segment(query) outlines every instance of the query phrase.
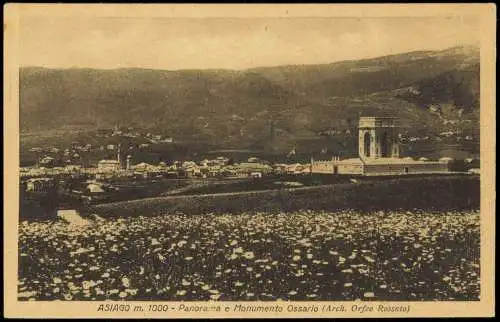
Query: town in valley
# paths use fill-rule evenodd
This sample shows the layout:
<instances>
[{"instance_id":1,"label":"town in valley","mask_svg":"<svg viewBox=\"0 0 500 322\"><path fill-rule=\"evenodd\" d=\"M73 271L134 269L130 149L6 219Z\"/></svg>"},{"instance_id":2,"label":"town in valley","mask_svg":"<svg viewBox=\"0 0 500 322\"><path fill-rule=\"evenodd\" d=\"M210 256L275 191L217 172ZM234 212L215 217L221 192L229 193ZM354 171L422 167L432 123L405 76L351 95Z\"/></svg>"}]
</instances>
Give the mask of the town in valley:
<instances>
[{"instance_id":1,"label":"town in valley","mask_svg":"<svg viewBox=\"0 0 500 322\"><path fill-rule=\"evenodd\" d=\"M173 138L151 133L142 133L132 128L96 131L95 137L104 141L111 138L115 144L107 144L95 145L75 142L66 147L45 146L32 148L28 151L36 155L36 162L34 166L20 168L21 195L28 205L33 205L37 210L48 198L51 202L48 211L52 212L82 205L127 200L150 197L169 196L199 191L216 192L222 186L244 186L243 190L295 188L310 184L303 182L305 178L315 175L331 175L320 183L341 182L347 178L354 182L358 176L388 176L458 173L479 174L479 159L469 158L457 161L449 157L442 157L433 161L423 156L419 158L400 157L399 150L400 142L431 139L429 137L419 138L403 136L399 131L397 119L392 117L361 117L359 121L359 158L344 158L322 150L315 154L323 159L316 159L312 153L306 162L290 162L296 153L295 148L286 155L281 156L284 162L271 162L256 156L250 156L245 160L236 160L230 155L219 155L210 159L161 161L157 164L152 164L138 160L132 161L132 154L148 148L152 145L170 145L174 143ZM122 144L128 138L138 138L149 143L131 144ZM370 144L370 132L376 141L387 140L391 142L382 142L378 148L376 144ZM450 134L442 133L436 139L441 140ZM115 158L96 159L104 154ZM331 155L331 159L326 159L326 155Z\"/></svg>"}]
</instances>

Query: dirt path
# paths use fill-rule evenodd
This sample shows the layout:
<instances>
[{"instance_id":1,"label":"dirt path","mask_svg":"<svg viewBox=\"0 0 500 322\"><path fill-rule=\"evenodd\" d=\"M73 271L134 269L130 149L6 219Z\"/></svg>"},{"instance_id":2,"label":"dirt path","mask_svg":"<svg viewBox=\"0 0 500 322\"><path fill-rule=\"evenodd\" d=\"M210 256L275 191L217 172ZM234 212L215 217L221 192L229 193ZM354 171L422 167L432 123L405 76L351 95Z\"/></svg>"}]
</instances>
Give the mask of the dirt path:
<instances>
[{"instance_id":1,"label":"dirt path","mask_svg":"<svg viewBox=\"0 0 500 322\"><path fill-rule=\"evenodd\" d=\"M162 194L162 196L173 196L188 192L194 189L205 188L203 187L214 186L218 186L232 184L236 182L237 183L243 182L246 180L235 180L233 181L199 181L184 187L179 188L168 191Z\"/></svg>"}]
</instances>

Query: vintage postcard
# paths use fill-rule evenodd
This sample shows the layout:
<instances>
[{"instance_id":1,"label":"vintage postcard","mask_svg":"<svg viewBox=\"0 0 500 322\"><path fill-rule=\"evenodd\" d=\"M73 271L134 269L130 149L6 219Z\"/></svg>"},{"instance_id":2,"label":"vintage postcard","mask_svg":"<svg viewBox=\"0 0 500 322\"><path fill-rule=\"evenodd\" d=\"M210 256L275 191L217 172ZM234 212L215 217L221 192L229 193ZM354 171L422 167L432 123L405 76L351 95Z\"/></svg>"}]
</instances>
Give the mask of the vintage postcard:
<instances>
[{"instance_id":1,"label":"vintage postcard","mask_svg":"<svg viewBox=\"0 0 500 322\"><path fill-rule=\"evenodd\" d=\"M7 4L4 9L4 300L6 317L200 318L373 317L489 317L494 316L495 90L496 13L494 4L259 5L57 4Z\"/></svg>"}]
</instances>

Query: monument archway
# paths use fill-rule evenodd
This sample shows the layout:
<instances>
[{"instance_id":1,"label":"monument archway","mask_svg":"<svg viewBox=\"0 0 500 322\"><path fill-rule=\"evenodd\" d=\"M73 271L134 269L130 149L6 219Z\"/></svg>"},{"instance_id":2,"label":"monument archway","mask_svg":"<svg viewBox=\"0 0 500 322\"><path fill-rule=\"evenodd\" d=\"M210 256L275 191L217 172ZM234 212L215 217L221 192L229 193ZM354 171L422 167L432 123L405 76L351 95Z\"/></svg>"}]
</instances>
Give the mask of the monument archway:
<instances>
[{"instance_id":1,"label":"monument archway","mask_svg":"<svg viewBox=\"0 0 500 322\"><path fill-rule=\"evenodd\" d=\"M389 147L388 136L387 132L385 132L382 134L381 141L381 157L388 157L389 155Z\"/></svg>"},{"instance_id":2,"label":"monument archway","mask_svg":"<svg viewBox=\"0 0 500 322\"><path fill-rule=\"evenodd\" d=\"M366 132L364 135L364 154L366 157L370 157L371 143L371 136L369 132Z\"/></svg>"}]
</instances>

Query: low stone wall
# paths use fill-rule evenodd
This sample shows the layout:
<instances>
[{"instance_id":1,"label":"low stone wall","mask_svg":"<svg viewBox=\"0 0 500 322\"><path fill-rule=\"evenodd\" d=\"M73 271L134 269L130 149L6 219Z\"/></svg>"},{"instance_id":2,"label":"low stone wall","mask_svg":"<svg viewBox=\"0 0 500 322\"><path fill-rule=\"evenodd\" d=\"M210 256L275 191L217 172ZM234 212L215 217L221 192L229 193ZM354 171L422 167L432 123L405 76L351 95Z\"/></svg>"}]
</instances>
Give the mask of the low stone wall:
<instances>
[{"instance_id":1,"label":"low stone wall","mask_svg":"<svg viewBox=\"0 0 500 322\"><path fill-rule=\"evenodd\" d=\"M350 164L344 163L338 163L337 168L338 174L358 174L360 175L364 173L364 167L362 164L354 163Z\"/></svg>"},{"instance_id":2,"label":"low stone wall","mask_svg":"<svg viewBox=\"0 0 500 322\"><path fill-rule=\"evenodd\" d=\"M363 165L359 163L336 162L334 161L323 161L319 162L314 162L312 166L312 173L335 174L363 174Z\"/></svg>"},{"instance_id":3,"label":"low stone wall","mask_svg":"<svg viewBox=\"0 0 500 322\"><path fill-rule=\"evenodd\" d=\"M358 175L376 176L379 175L394 175L417 174L423 174L444 173L449 172L448 164L443 162L428 162L410 161L406 162L397 160L399 161L397 162L388 161L387 163L379 162L366 162L363 164L359 162L353 162L317 161L313 163L311 169L312 173L335 174Z\"/></svg>"},{"instance_id":4,"label":"low stone wall","mask_svg":"<svg viewBox=\"0 0 500 322\"><path fill-rule=\"evenodd\" d=\"M364 175L387 175L422 174L443 173L448 172L448 165L445 163L436 162L414 163L410 163L384 164L368 164L370 163L364 165Z\"/></svg>"},{"instance_id":5,"label":"low stone wall","mask_svg":"<svg viewBox=\"0 0 500 322\"><path fill-rule=\"evenodd\" d=\"M312 165L311 169L312 173L322 173L333 174L334 167L333 166L333 162L331 161L315 161L317 162L313 162Z\"/></svg>"}]
</instances>

